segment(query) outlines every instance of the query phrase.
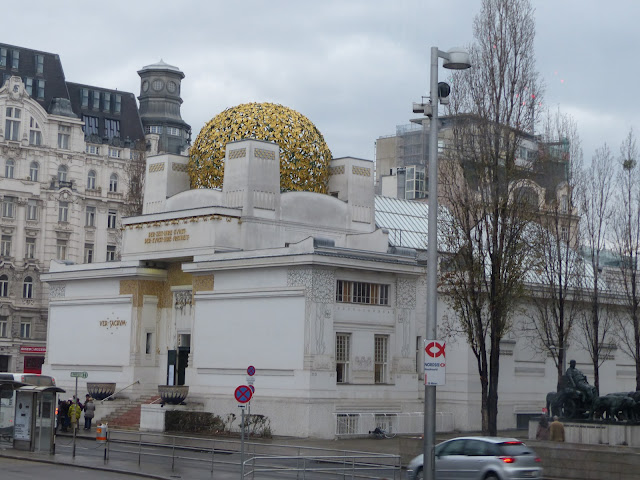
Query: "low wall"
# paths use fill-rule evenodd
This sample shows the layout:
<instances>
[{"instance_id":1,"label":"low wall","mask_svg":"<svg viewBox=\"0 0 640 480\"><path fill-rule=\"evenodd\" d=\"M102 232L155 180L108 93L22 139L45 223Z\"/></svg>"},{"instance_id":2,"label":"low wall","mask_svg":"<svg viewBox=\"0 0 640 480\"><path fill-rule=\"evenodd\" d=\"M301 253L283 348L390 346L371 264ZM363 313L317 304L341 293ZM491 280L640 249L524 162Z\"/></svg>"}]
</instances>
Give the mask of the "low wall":
<instances>
[{"instance_id":1,"label":"low wall","mask_svg":"<svg viewBox=\"0 0 640 480\"><path fill-rule=\"evenodd\" d=\"M165 432L165 412L174 410L200 412L204 411L203 405L197 404L191 404L187 406L181 405L175 405L167 404L163 405L157 404L141 404L140 431L155 432Z\"/></svg>"},{"instance_id":2,"label":"low wall","mask_svg":"<svg viewBox=\"0 0 640 480\"><path fill-rule=\"evenodd\" d=\"M565 441L568 443L573 443L589 445L598 445L627 446L640 448L640 425L612 424L607 424L600 422L564 422L565 434ZM528 436L529 440L535 440L538 423L537 421L529 421Z\"/></svg>"}]
</instances>

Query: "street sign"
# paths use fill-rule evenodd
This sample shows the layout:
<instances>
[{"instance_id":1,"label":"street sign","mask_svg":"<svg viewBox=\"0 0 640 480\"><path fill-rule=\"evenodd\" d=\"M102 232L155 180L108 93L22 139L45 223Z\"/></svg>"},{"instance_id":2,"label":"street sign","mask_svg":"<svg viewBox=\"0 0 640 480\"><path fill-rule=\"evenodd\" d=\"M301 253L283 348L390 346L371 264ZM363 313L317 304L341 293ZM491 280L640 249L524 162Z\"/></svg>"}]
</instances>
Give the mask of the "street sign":
<instances>
[{"instance_id":1,"label":"street sign","mask_svg":"<svg viewBox=\"0 0 640 480\"><path fill-rule=\"evenodd\" d=\"M246 377L246 381L248 385L253 385L254 381L255 383L255 378L251 376L247 375Z\"/></svg>"},{"instance_id":2,"label":"street sign","mask_svg":"<svg viewBox=\"0 0 640 480\"><path fill-rule=\"evenodd\" d=\"M88 377L88 372L84 371L86 372L70 372L70 376L73 378L82 378L84 379Z\"/></svg>"},{"instance_id":3,"label":"street sign","mask_svg":"<svg viewBox=\"0 0 640 480\"><path fill-rule=\"evenodd\" d=\"M255 370L256 371L254 366L249 366L247 369L247 373L249 376L253 376L255 374Z\"/></svg>"},{"instance_id":4,"label":"street sign","mask_svg":"<svg viewBox=\"0 0 640 480\"><path fill-rule=\"evenodd\" d=\"M251 390L252 394L256 393L255 392L255 388L252 383L251 385L250 383L249 387Z\"/></svg>"},{"instance_id":5,"label":"street sign","mask_svg":"<svg viewBox=\"0 0 640 480\"><path fill-rule=\"evenodd\" d=\"M446 361L445 348L446 344L444 341L436 340L425 340L424 379L425 385L430 386L436 386L445 385L446 369Z\"/></svg>"},{"instance_id":6,"label":"street sign","mask_svg":"<svg viewBox=\"0 0 640 480\"><path fill-rule=\"evenodd\" d=\"M234 396L237 401L242 404L246 403L250 401L253 394L249 386L245 385L240 385L235 389Z\"/></svg>"}]
</instances>

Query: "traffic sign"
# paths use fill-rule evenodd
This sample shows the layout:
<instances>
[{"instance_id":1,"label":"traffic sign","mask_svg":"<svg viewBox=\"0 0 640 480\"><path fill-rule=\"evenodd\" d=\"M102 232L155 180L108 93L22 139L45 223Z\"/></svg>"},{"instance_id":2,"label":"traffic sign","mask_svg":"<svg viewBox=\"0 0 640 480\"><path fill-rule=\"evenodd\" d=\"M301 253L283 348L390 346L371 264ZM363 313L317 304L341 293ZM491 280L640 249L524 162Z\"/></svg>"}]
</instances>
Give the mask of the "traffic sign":
<instances>
[{"instance_id":1,"label":"traffic sign","mask_svg":"<svg viewBox=\"0 0 640 480\"><path fill-rule=\"evenodd\" d=\"M425 340L424 383L428 386L434 386L445 385L446 373L446 359L445 350L446 344L444 341L436 340Z\"/></svg>"},{"instance_id":2,"label":"traffic sign","mask_svg":"<svg viewBox=\"0 0 640 480\"><path fill-rule=\"evenodd\" d=\"M255 387L251 384L250 383L249 387L251 390L252 394L256 393L255 392Z\"/></svg>"},{"instance_id":3,"label":"traffic sign","mask_svg":"<svg viewBox=\"0 0 640 480\"><path fill-rule=\"evenodd\" d=\"M70 372L70 376L73 378L83 378L83 379L88 377L88 372L84 371L85 372Z\"/></svg>"},{"instance_id":4,"label":"traffic sign","mask_svg":"<svg viewBox=\"0 0 640 480\"><path fill-rule=\"evenodd\" d=\"M240 385L235 389L234 396L237 401L242 404L246 403L250 401L253 393L248 385Z\"/></svg>"},{"instance_id":5,"label":"traffic sign","mask_svg":"<svg viewBox=\"0 0 640 480\"><path fill-rule=\"evenodd\" d=\"M255 374L255 370L256 371L254 366L249 366L247 369L247 373L249 376L253 376Z\"/></svg>"}]
</instances>

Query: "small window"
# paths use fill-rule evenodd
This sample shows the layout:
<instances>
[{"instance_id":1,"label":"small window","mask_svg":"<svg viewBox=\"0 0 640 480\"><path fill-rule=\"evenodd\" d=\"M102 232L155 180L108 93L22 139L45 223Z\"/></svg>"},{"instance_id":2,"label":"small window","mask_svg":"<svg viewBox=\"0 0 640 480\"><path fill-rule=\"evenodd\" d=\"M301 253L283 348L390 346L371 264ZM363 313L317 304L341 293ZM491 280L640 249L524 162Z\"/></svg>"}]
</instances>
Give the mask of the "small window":
<instances>
[{"instance_id":1,"label":"small window","mask_svg":"<svg viewBox=\"0 0 640 480\"><path fill-rule=\"evenodd\" d=\"M67 180L67 176L68 170L66 166L64 165L60 165L58 169L58 181L61 182L66 182Z\"/></svg>"},{"instance_id":2,"label":"small window","mask_svg":"<svg viewBox=\"0 0 640 480\"><path fill-rule=\"evenodd\" d=\"M121 96L120 94L116 94L115 96L114 109L114 113L120 113L121 111Z\"/></svg>"},{"instance_id":3,"label":"small window","mask_svg":"<svg viewBox=\"0 0 640 480\"><path fill-rule=\"evenodd\" d=\"M56 255L58 260L66 260L67 256L67 241L65 240L58 239L56 242Z\"/></svg>"},{"instance_id":4,"label":"small window","mask_svg":"<svg viewBox=\"0 0 640 480\"><path fill-rule=\"evenodd\" d=\"M6 218L14 218L15 212L15 208L16 198L9 196L5 196L3 200L2 206L3 206L2 216Z\"/></svg>"},{"instance_id":5,"label":"small window","mask_svg":"<svg viewBox=\"0 0 640 480\"><path fill-rule=\"evenodd\" d=\"M25 254L25 258L28 259L34 259L36 255L36 238L32 237L26 237Z\"/></svg>"},{"instance_id":6,"label":"small window","mask_svg":"<svg viewBox=\"0 0 640 480\"><path fill-rule=\"evenodd\" d=\"M152 334L151 332L147 332L146 334L145 351L146 354L151 354L152 352Z\"/></svg>"},{"instance_id":7,"label":"small window","mask_svg":"<svg viewBox=\"0 0 640 480\"><path fill-rule=\"evenodd\" d=\"M71 128L70 126L63 125L59 125L58 130L58 147L62 149L69 149L70 140Z\"/></svg>"},{"instance_id":8,"label":"small window","mask_svg":"<svg viewBox=\"0 0 640 480\"><path fill-rule=\"evenodd\" d=\"M15 162L13 159L8 159L5 164L5 177L8 178L14 178Z\"/></svg>"},{"instance_id":9,"label":"small window","mask_svg":"<svg viewBox=\"0 0 640 480\"><path fill-rule=\"evenodd\" d=\"M93 169L88 172L87 181L87 189L94 190L96 189L96 173Z\"/></svg>"},{"instance_id":10,"label":"small window","mask_svg":"<svg viewBox=\"0 0 640 480\"><path fill-rule=\"evenodd\" d=\"M38 181L39 171L39 164L35 161L30 164L30 175L29 173L30 180L35 182Z\"/></svg>"},{"instance_id":11,"label":"small window","mask_svg":"<svg viewBox=\"0 0 640 480\"><path fill-rule=\"evenodd\" d=\"M338 333L336 336L336 383L349 383L349 370L350 348L350 334Z\"/></svg>"},{"instance_id":12,"label":"small window","mask_svg":"<svg viewBox=\"0 0 640 480\"><path fill-rule=\"evenodd\" d=\"M106 260L107 262L111 262L116 260L116 246L114 245L108 245L107 247Z\"/></svg>"},{"instance_id":13,"label":"small window","mask_svg":"<svg viewBox=\"0 0 640 480\"><path fill-rule=\"evenodd\" d=\"M109 138L120 137L120 121L111 119L104 119L105 125L105 136Z\"/></svg>"},{"instance_id":14,"label":"small window","mask_svg":"<svg viewBox=\"0 0 640 480\"><path fill-rule=\"evenodd\" d=\"M8 330L8 326L7 317L5 316L0 316L0 338L7 338Z\"/></svg>"},{"instance_id":15,"label":"small window","mask_svg":"<svg viewBox=\"0 0 640 480\"><path fill-rule=\"evenodd\" d=\"M158 134L162 134L163 131L163 127L161 126L156 125L152 125L150 126L146 126L145 129L145 133Z\"/></svg>"},{"instance_id":16,"label":"small window","mask_svg":"<svg viewBox=\"0 0 640 480\"><path fill-rule=\"evenodd\" d=\"M30 77L26 77L24 78L25 90L29 96L33 97L33 81L34 79Z\"/></svg>"},{"instance_id":17,"label":"small window","mask_svg":"<svg viewBox=\"0 0 640 480\"><path fill-rule=\"evenodd\" d=\"M117 148L115 148L109 147L108 153L109 157L118 158L120 158L121 154L121 150Z\"/></svg>"},{"instance_id":18,"label":"small window","mask_svg":"<svg viewBox=\"0 0 640 480\"><path fill-rule=\"evenodd\" d=\"M93 116L83 115L83 120L85 124L83 127L83 131L85 135L99 135L99 118Z\"/></svg>"},{"instance_id":19,"label":"small window","mask_svg":"<svg viewBox=\"0 0 640 480\"><path fill-rule=\"evenodd\" d=\"M5 67L7 64L7 49L5 48L0 48L0 66L1 66Z\"/></svg>"},{"instance_id":20,"label":"small window","mask_svg":"<svg viewBox=\"0 0 640 480\"><path fill-rule=\"evenodd\" d=\"M19 66L20 52L16 50L12 50L12 69L19 69Z\"/></svg>"},{"instance_id":21,"label":"small window","mask_svg":"<svg viewBox=\"0 0 640 480\"><path fill-rule=\"evenodd\" d=\"M12 235L2 235L0 238L0 255L4 257L8 257L11 256L12 239Z\"/></svg>"},{"instance_id":22,"label":"small window","mask_svg":"<svg viewBox=\"0 0 640 480\"><path fill-rule=\"evenodd\" d=\"M109 192L114 193L118 192L118 178L117 174L113 173L110 177L109 190Z\"/></svg>"},{"instance_id":23,"label":"small window","mask_svg":"<svg viewBox=\"0 0 640 480\"><path fill-rule=\"evenodd\" d=\"M387 383L387 379L388 371L387 373L388 353L388 337L381 335L375 335L374 340L374 382L377 384Z\"/></svg>"},{"instance_id":24,"label":"small window","mask_svg":"<svg viewBox=\"0 0 640 480\"><path fill-rule=\"evenodd\" d=\"M88 243L86 243L84 247L84 262L87 263L93 263L94 253L94 244Z\"/></svg>"},{"instance_id":25,"label":"small window","mask_svg":"<svg viewBox=\"0 0 640 480\"><path fill-rule=\"evenodd\" d=\"M86 209L86 217L85 226L90 227L95 227L96 210L96 206L87 206Z\"/></svg>"},{"instance_id":26,"label":"small window","mask_svg":"<svg viewBox=\"0 0 640 480\"><path fill-rule=\"evenodd\" d=\"M23 284L23 298L28 299L32 299L33 297L33 282L32 277L28 276L29 277L25 277Z\"/></svg>"},{"instance_id":27,"label":"small window","mask_svg":"<svg viewBox=\"0 0 640 480\"><path fill-rule=\"evenodd\" d=\"M59 202L59 216L58 221L61 222L68 222L68 220L69 202Z\"/></svg>"},{"instance_id":28,"label":"small window","mask_svg":"<svg viewBox=\"0 0 640 480\"><path fill-rule=\"evenodd\" d=\"M88 108L89 104L89 90L85 88L80 89L81 105L84 108Z\"/></svg>"},{"instance_id":29,"label":"small window","mask_svg":"<svg viewBox=\"0 0 640 480\"><path fill-rule=\"evenodd\" d=\"M31 323L29 322L21 322L20 327L20 337L23 338L30 338L31 336Z\"/></svg>"},{"instance_id":30,"label":"small window","mask_svg":"<svg viewBox=\"0 0 640 480\"><path fill-rule=\"evenodd\" d=\"M20 137L20 127L21 109L13 107L7 107L6 110L5 133L5 139L13 141L19 141Z\"/></svg>"},{"instance_id":31,"label":"small window","mask_svg":"<svg viewBox=\"0 0 640 480\"><path fill-rule=\"evenodd\" d=\"M117 211L115 210L109 210L108 213L108 225L107 225L109 229L114 229L116 228L117 220Z\"/></svg>"},{"instance_id":32,"label":"small window","mask_svg":"<svg viewBox=\"0 0 640 480\"><path fill-rule=\"evenodd\" d=\"M93 104L92 108L95 110L99 110L100 106L100 92L95 90L92 93Z\"/></svg>"},{"instance_id":33,"label":"small window","mask_svg":"<svg viewBox=\"0 0 640 480\"><path fill-rule=\"evenodd\" d=\"M111 98L111 94L107 92L103 92L103 109L105 112L109 112L110 110Z\"/></svg>"},{"instance_id":34,"label":"small window","mask_svg":"<svg viewBox=\"0 0 640 480\"><path fill-rule=\"evenodd\" d=\"M37 79L37 90L36 94L38 99L44 99L45 93L45 80L43 79Z\"/></svg>"},{"instance_id":35,"label":"small window","mask_svg":"<svg viewBox=\"0 0 640 480\"><path fill-rule=\"evenodd\" d=\"M8 289L9 283L8 276L4 274L0 276L0 297L7 297L8 295Z\"/></svg>"},{"instance_id":36,"label":"small window","mask_svg":"<svg viewBox=\"0 0 640 480\"><path fill-rule=\"evenodd\" d=\"M86 152L93 155L99 155L100 151L100 150L99 146L95 145L87 145L86 148Z\"/></svg>"},{"instance_id":37,"label":"small window","mask_svg":"<svg viewBox=\"0 0 640 480\"><path fill-rule=\"evenodd\" d=\"M34 221L38 220L38 208L37 201L34 199L29 199L27 203L27 210L26 215L27 215L26 219L30 221Z\"/></svg>"}]
</instances>

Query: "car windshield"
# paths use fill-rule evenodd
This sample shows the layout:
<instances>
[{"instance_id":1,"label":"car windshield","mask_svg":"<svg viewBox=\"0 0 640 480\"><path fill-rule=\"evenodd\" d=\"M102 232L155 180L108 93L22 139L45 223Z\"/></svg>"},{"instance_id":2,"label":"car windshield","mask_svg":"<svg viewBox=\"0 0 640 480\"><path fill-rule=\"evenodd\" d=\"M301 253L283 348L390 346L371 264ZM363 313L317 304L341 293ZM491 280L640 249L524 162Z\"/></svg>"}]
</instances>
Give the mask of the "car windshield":
<instances>
[{"instance_id":1,"label":"car windshield","mask_svg":"<svg viewBox=\"0 0 640 480\"><path fill-rule=\"evenodd\" d=\"M502 454L509 456L532 455L533 451L528 447L524 444L520 442L507 442L499 444Z\"/></svg>"}]
</instances>

